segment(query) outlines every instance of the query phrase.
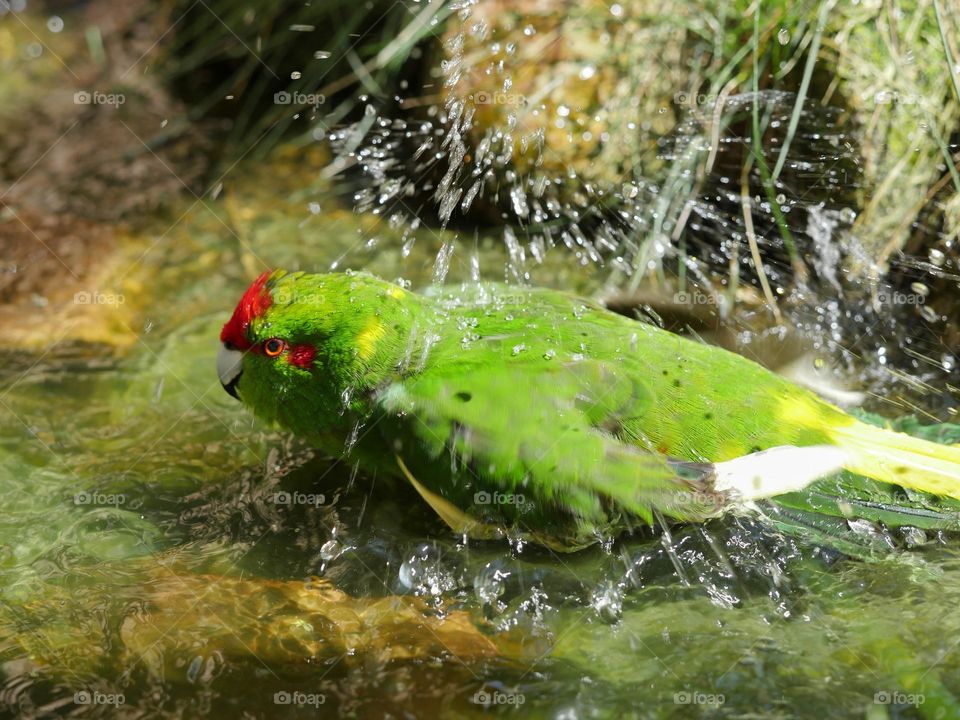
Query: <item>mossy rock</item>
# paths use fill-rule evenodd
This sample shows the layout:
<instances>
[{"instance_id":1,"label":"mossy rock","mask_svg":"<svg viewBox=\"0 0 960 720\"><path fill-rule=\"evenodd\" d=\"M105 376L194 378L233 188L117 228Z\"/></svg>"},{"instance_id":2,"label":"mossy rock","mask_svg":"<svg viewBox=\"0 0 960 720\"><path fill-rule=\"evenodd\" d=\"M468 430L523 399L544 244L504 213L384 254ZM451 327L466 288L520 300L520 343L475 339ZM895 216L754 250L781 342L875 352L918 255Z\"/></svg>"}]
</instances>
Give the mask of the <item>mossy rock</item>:
<instances>
[{"instance_id":1,"label":"mossy rock","mask_svg":"<svg viewBox=\"0 0 960 720\"><path fill-rule=\"evenodd\" d=\"M138 0L121 6L89 4L64 12L63 32L52 32L48 18L30 9L0 26L0 115L5 129L0 139L0 184L3 200L9 205L103 221L136 218L138 214L161 207L183 193L201 193L200 181L209 166L212 143L206 128L185 121L185 107L173 100L157 75L144 71L157 52L156 38L170 26L166 10Z\"/></svg>"},{"instance_id":2,"label":"mossy rock","mask_svg":"<svg viewBox=\"0 0 960 720\"><path fill-rule=\"evenodd\" d=\"M116 228L65 215L45 215L21 209L17 211L0 203L0 255L3 265L0 275L0 329L9 348L48 350L61 343L85 343L127 348L136 342L138 315L144 304L145 271L136 259L146 243Z\"/></svg>"},{"instance_id":3,"label":"mossy rock","mask_svg":"<svg viewBox=\"0 0 960 720\"><path fill-rule=\"evenodd\" d=\"M447 69L446 97L464 100L475 116L470 135L477 144L493 129L512 132L513 168L518 173L535 172L557 177L576 174L582 183L618 181L635 166L640 174L649 174L657 163L657 138L671 130L676 118L667 110L687 83L685 25L692 11L685 6L671 9L671 17L649 18L658 12L657 5L648 1L626 3L627 11L612 9L609 3L592 1L572 7L559 3L528 2L520 3L488 2L474 6L470 20L462 26L451 22L444 41Z\"/></svg>"}]
</instances>

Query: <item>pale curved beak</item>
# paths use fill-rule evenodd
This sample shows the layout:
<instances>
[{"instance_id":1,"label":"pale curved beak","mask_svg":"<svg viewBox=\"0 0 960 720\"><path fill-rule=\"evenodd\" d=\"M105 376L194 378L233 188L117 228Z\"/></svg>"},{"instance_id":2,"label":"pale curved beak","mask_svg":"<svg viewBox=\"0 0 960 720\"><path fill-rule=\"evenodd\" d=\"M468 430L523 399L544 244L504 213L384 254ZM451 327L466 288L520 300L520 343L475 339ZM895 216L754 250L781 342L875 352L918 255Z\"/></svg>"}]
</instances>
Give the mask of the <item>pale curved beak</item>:
<instances>
[{"instance_id":1,"label":"pale curved beak","mask_svg":"<svg viewBox=\"0 0 960 720\"><path fill-rule=\"evenodd\" d=\"M217 357L217 371L221 384L228 394L239 400L239 396L237 393L236 386L242 374L242 370L243 352L233 348L224 343L220 348Z\"/></svg>"}]
</instances>

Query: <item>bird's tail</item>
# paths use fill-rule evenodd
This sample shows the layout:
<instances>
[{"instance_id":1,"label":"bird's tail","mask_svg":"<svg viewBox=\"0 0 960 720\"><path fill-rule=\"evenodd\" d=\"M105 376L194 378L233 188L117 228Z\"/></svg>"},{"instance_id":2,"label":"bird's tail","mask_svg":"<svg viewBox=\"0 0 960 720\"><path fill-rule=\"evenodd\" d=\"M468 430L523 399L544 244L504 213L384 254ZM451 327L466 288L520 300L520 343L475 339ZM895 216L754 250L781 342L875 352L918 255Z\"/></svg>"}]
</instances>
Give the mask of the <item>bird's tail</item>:
<instances>
[{"instance_id":1,"label":"bird's tail","mask_svg":"<svg viewBox=\"0 0 960 720\"><path fill-rule=\"evenodd\" d=\"M845 468L851 472L884 482L938 495L960 499L960 446L942 445L890 430L858 422L833 428L829 431L835 444L846 452Z\"/></svg>"}]
</instances>

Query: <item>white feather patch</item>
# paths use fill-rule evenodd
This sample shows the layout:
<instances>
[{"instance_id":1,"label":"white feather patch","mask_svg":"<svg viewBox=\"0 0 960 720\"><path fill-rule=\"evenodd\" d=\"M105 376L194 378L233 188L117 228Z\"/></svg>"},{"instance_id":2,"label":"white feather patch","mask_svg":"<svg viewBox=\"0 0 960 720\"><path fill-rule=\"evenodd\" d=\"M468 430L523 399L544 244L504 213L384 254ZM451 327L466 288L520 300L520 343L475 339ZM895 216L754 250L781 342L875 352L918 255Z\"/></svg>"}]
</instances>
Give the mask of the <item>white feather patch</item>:
<instances>
[{"instance_id":1,"label":"white feather patch","mask_svg":"<svg viewBox=\"0 0 960 720\"><path fill-rule=\"evenodd\" d=\"M842 469L847 459L846 452L839 447L826 445L804 447L790 446L779 446L714 465L716 490L735 494L740 501L747 502L801 490L814 481Z\"/></svg>"}]
</instances>

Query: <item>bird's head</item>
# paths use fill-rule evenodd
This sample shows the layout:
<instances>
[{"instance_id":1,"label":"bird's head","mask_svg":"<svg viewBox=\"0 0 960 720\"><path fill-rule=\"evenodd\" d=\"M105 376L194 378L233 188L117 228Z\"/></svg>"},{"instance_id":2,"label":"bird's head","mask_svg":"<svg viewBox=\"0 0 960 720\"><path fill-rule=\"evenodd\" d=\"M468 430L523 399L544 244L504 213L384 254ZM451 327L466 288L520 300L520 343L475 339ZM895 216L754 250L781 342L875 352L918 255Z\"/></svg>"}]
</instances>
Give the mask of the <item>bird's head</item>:
<instances>
[{"instance_id":1,"label":"bird's head","mask_svg":"<svg viewBox=\"0 0 960 720\"><path fill-rule=\"evenodd\" d=\"M247 288L221 333L217 369L223 389L249 406L259 417L296 429L296 418L324 415L340 409L344 393L363 386L388 365L401 323L396 319L407 312L400 300L409 295L400 288L367 275L287 273L281 270L263 273Z\"/></svg>"}]
</instances>

